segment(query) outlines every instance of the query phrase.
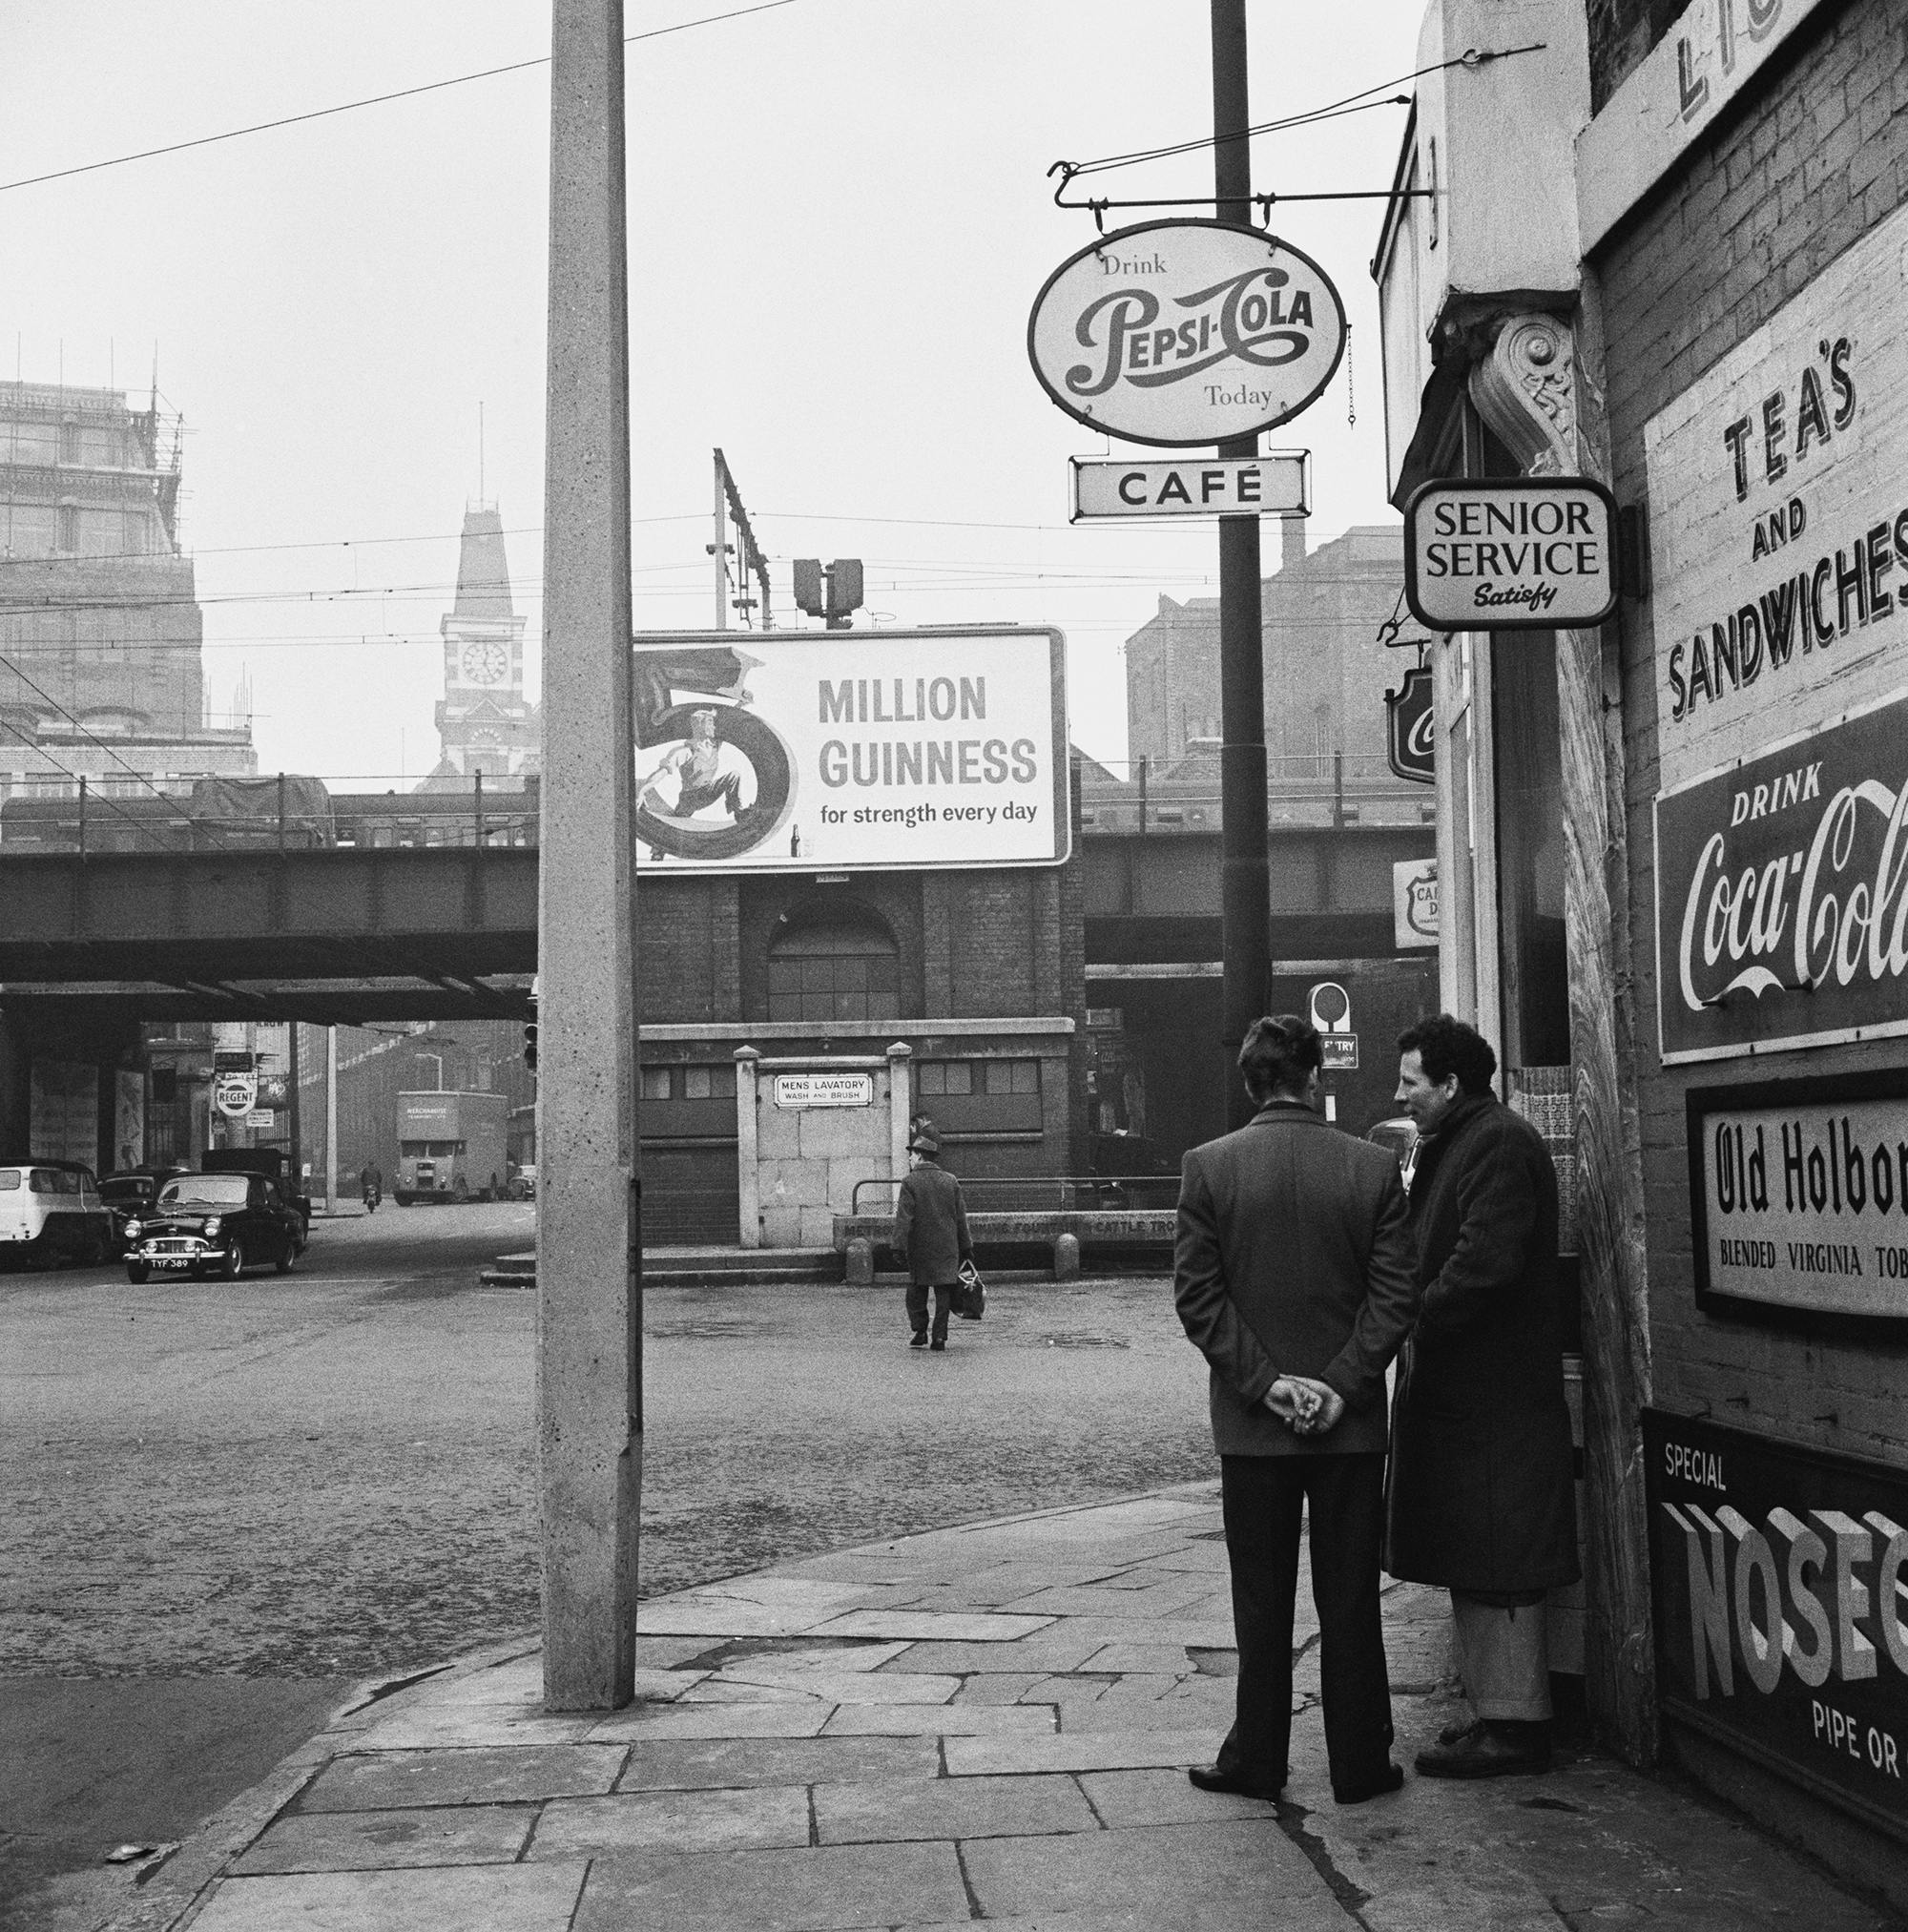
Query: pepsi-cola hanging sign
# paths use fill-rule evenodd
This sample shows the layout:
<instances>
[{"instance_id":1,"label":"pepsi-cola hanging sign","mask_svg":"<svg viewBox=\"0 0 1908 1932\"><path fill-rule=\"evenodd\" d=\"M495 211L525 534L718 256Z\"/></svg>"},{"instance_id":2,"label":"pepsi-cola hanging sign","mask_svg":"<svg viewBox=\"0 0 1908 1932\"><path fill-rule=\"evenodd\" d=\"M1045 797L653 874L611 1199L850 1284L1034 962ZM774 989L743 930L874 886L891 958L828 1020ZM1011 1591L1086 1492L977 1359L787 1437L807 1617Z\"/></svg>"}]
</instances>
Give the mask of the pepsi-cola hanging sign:
<instances>
[{"instance_id":1,"label":"pepsi-cola hanging sign","mask_svg":"<svg viewBox=\"0 0 1908 1932\"><path fill-rule=\"evenodd\" d=\"M1342 301L1322 269L1302 253L1251 226L1210 220L1163 220L1110 233L1061 264L1036 298L1028 324L1028 352L1036 376L1058 406L1095 429L1132 442L1176 447L1208 445L1255 434L1300 414L1328 385L1344 352L1347 329Z\"/></svg>"}]
</instances>

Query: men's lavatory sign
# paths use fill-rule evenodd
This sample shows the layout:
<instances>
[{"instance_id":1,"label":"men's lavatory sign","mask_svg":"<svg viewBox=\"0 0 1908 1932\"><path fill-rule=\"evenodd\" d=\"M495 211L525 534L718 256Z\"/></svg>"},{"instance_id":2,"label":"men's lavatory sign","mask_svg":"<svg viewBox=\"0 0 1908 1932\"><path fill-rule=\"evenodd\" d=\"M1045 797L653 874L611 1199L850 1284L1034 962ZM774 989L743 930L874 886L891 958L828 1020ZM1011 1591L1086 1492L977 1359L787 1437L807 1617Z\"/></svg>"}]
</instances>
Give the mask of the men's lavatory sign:
<instances>
[{"instance_id":1,"label":"men's lavatory sign","mask_svg":"<svg viewBox=\"0 0 1908 1932\"><path fill-rule=\"evenodd\" d=\"M635 639L633 668L637 866L681 872L1049 865L1065 862L1070 847L1064 640L1055 630L749 634L653 634Z\"/></svg>"},{"instance_id":2,"label":"men's lavatory sign","mask_svg":"<svg viewBox=\"0 0 1908 1932\"><path fill-rule=\"evenodd\" d=\"M1645 426L1651 527L1657 737L1663 784L1656 802L1659 1037L1664 1060L1681 1062L1908 1031L1908 210L1880 224Z\"/></svg>"}]
</instances>

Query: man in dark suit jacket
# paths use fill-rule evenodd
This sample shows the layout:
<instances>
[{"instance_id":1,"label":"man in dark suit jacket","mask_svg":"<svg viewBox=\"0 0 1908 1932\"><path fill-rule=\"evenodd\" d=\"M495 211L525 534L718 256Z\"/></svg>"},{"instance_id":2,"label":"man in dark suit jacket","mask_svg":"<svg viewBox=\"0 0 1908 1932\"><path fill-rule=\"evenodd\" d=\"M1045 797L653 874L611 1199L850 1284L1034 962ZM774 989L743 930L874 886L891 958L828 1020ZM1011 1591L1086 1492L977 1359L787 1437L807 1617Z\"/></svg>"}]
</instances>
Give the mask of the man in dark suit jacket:
<instances>
[{"instance_id":1,"label":"man in dark suit jacket","mask_svg":"<svg viewBox=\"0 0 1908 1932\"><path fill-rule=\"evenodd\" d=\"M907 1257L909 1272L906 1304L913 1348L929 1345L928 1297L931 1288L935 1300L931 1351L944 1351L954 1290L962 1265L973 1253L960 1183L937 1164L941 1146L930 1123L918 1119L909 1142L910 1172L900 1187L895 1222L895 1244Z\"/></svg>"},{"instance_id":2,"label":"man in dark suit jacket","mask_svg":"<svg viewBox=\"0 0 1908 1932\"><path fill-rule=\"evenodd\" d=\"M1239 1053L1239 1067L1258 1111L1246 1128L1189 1152L1184 1162L1175 1250L1175 1300L1184 1328L1211 1365L1210 1416L1218 1453L1239 1665L1235 1721L1212 1767L1188 1772L1195 1786L1273 1798L1286 1782L1292 1695L1292 1639L1301 1511L1310 1503L1313 1589L1321 1628L1324 1728L1335 1797L1349 1804L1399 1788L1403 1773L1389 1760L1392 1725L1379 1592L1386 1426L1383 1373L1413 1322L1419 1300L1397 1161L1386 1152L1334 1130L1317 1112L1322 1054L1317 1032L1303 1021L1288 1016L1255 1021Z\"/></svg>"}]
</instances>

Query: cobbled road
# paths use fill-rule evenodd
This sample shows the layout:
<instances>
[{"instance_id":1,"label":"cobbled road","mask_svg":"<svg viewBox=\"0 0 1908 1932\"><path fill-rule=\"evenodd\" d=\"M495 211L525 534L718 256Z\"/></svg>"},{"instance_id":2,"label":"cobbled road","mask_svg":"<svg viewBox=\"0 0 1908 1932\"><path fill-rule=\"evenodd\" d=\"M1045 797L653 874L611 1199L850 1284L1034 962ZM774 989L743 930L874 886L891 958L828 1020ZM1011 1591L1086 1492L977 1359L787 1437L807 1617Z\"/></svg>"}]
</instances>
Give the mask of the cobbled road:
<instances>
[{"instance_id":1,"label":"cobbled road","mask_svg":"<svg viewBox=\"0 0 1908 1932\"><path fill-rule=\"evenodd\" d=\"M538 1624L531 1292L480 1289L475 1272L490 1257L531 1244L532 1209L502 1205L397 1211L320 1224L297 1274L131 1287L117 1269L0 1275L0 1672L10 1676L363 1677L412 1671ZM642 1591L649 1595L793 1556L942 1524L1122 1493L1215 1472L1205 1423L1204 1369L1180 1334L1163 1278L999 1286L982 1324L960 1323L944 1356L907 1350L899 1287L652 1290L646 1299Z\"/></svg>"}]
</instances>

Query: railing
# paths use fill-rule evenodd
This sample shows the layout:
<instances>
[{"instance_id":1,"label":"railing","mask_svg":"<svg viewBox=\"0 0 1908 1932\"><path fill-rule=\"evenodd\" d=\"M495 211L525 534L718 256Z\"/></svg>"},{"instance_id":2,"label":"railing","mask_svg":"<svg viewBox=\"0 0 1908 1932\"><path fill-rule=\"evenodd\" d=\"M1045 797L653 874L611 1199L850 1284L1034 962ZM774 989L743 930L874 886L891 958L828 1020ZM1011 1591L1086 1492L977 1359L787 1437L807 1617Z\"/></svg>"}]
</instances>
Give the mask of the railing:
<instances>
[{"instance_id":1,"label":"railing","mask_svg":"<svg viewBox=\"0 0 1908 1932\"><path fill-rule=\"evenodd\" d=\"M458 776L454 789L418 790L418 779L382 775L323 778L282 773L258 779L83 777L53 789L16 793L0 803L0 850L92 853L537 846L541 782L537 777Z\"/></svg>"},{"instance_id":2,"label":"railing","mask_svg":"<svg viewBox=\"0 0 1908 1932\"><path fill-rule=\"evenodd\" d=\"M1030 1213L1172 1209L1178 1201L1178 1176L1087 1176L959 1177L967 1205L976 1212ZM870 1178L857 1182L851 1196L851 1215L891 1214L901 1178ZM875 1195L878 1205L863 1206L865 1190L887 1190L886 1196Z\"/></svg>"}]
</instances>

